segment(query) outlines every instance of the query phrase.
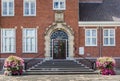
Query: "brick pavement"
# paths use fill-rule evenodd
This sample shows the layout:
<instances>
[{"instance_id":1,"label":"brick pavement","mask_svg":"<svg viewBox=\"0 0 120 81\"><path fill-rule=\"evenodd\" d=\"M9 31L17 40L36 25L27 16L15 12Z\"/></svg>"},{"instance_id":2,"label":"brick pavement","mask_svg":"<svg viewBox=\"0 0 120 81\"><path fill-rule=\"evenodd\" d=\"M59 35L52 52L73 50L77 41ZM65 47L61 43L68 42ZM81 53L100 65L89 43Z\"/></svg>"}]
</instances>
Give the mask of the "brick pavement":
<instances>
[{"instance_id":1,"label":"brick pavement","mask_svg":"<svg viewBox=\"0 0 120 81\"><path fill-rule=\"evenodd\" d=\"M120 81L120 75L116 75L110 76L111 75L107 76L100 75L96 74L98 75L31 75L17 76L8 76L0 75L0 81Z\"/></svg>"}]
</instances>

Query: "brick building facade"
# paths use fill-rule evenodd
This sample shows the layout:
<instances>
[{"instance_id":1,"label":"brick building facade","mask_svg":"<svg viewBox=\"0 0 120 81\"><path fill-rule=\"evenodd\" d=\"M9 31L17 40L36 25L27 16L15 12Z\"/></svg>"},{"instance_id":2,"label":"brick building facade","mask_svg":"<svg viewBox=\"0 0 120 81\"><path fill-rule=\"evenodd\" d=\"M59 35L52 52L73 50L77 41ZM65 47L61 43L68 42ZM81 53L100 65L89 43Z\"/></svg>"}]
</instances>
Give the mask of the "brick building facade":
<instances>
[{"instance_id":1,"label":"brick building facade","mask_svg":"<svg viewBox=\"0 0 120 81\"><path fill-rule=\"evenodd\" d=\"M3 59L9 56L10 55L15 55L21 57L25 59L29 59L33 58L37 56L38 59L44 59L48 60L53 59L66 59L68 60L79 59L82 57L81 56L92 59L96 59L97 57L104 56L110 56L114 57L119 60L120 46L120 41L119 37L120 25L119 20L120 16L118 15L120 10L114 14L111 14L113 15L113 19L112 20L108 20L104 18L102 19L105 10L107 11L107 10L102 8L102 14L103 15L99 14L99 18L97 20L97 16L92 15L92 13L93 12L86 12L90 10L89 9L86 5L92 5L91 8L100 8L108 3L108 8L110 3L118 1L120 4L119 0L114 1L114 0L105 1L101 0L91 0L91 2L86 0L85 2L82 0L28 0L0 0L0 7L1 5L0 12L0 25L1 29L0 52L0 58ZM93 11L94 15L99 13L94 13ZM98 5L100 6L96 6L96 4Z\"/></svg>"}]
</instances>

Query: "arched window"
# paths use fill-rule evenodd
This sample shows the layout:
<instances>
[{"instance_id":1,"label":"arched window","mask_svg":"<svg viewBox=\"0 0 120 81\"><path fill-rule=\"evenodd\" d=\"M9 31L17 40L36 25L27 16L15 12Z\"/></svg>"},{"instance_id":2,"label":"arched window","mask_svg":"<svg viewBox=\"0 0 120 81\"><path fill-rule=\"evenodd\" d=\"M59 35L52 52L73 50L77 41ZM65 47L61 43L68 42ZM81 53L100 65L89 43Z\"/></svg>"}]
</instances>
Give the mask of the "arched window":
<instances>
[{"instance_id":1,"label":"arched window","mask_svg":"<svg viewBox=\"0 0 120 81\"><path fill-rule=\"evenodd\" d=\"M51 39L68 39L68 35L63 31L62 30L58 30L58 31L53 32L51 36Z\"/></svg>"}]
</instances>

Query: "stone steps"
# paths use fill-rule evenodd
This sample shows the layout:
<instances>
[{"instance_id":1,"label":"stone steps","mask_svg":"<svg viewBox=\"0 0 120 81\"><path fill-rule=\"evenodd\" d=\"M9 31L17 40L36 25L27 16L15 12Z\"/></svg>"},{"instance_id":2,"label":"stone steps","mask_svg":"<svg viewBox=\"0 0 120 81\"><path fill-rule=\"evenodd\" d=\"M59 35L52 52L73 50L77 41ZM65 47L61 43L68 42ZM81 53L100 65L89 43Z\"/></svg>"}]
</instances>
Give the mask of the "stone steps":
<instances>
[{"instance_id":1,"label":"stone steps","mask_svg":"<svg viewBox=\"0 0 120 81\"><path fill-rule=\"evenodd\" d=\"M24 74L53 74L51 75L56 74L94 74L98 73L82 64L79 63L79 64L76 62L72 60L49 60L51 61L46 61L42 63L39 63L33 67L27 70Z\"/></svg>"}]
</instances>

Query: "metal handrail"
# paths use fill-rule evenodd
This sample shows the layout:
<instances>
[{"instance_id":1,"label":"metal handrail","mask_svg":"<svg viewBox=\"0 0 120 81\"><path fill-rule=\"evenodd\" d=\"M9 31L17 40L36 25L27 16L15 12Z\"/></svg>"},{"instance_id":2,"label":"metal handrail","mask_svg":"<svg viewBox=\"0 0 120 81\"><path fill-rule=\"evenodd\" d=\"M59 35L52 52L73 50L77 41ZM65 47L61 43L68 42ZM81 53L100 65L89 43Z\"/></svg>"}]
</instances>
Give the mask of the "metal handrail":
<instances>
[{"instance_id":1,"label":"metal handrail","mask_svg":"<svg viewBox=\"0 0 120 81\"><path fill-rule=\"evenodd\" d=\"M81 55L78 55L81 57L85 60L91 63L92 69L95 70L96 70L96 62L95 61L91 61L91 60L86 58Z\"/></svg>"},{"instance_id":2,"label":"metal handrail","mask_svg":"<svg viewBox=\"0 0 120 81\"><path fill-rule=\"evenodd\" d=\"M38 56L40 55L36 56L33 58L23 63L25 63L25 68L24 66L25 70L27 70L27 66L29 62L33 61L35 58L40 57Z\"/></svg>"}]
</instances>

